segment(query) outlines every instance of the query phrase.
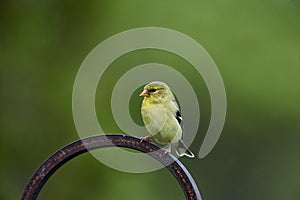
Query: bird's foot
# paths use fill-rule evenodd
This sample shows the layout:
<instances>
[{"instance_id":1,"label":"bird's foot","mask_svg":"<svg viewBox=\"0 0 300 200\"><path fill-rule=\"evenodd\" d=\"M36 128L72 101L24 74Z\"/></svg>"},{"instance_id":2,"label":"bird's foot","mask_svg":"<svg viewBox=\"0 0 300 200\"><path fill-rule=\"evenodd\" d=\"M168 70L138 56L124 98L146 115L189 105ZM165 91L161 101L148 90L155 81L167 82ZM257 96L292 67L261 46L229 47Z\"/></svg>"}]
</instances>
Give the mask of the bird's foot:
<instances>
[{"instance_id":1,"label":"bird's foot","mask_svg":"<svg viewBox=\"0 0 300 200\"><path fill-rule=\"evenodd\" d=\"M145 137L140 137L140 143L142 143L144 141L151 142L152 140L151 141L151 136L147 136Z\"/></svg>"},{"instance_id":2,"label":"bird's foot","mask_svg":"<svg viewBox=\"0 0 300 200\"><path fill-rule=\"evenodd\" d=\"M168 148L164 149L165 153L164 151L165 156L166 154L170 154L171 152L171 145L169 145Z\"/></svg>"}]
</instances>

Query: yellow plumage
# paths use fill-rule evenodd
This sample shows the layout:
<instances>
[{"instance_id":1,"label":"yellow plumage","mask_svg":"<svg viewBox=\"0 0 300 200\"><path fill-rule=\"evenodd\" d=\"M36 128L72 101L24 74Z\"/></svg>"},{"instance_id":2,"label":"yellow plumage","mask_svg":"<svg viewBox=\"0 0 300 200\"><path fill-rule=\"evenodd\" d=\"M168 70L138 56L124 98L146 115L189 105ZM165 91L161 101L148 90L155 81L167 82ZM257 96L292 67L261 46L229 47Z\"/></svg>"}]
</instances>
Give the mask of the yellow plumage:
<instances>
[{"instance_id":1,"label":"yellow plumage","mask_svg":"<svg viewBox=\"0 0 300 200\"><path fill-rule=\"evenodd\" d=\"M180 124L182 119L180 114L179 109L173 94L168 86L163 82L155 81L148 84L144 87L144 91L139 95L144 97L143 102L141 108L141 113L144 124L150 135L154 137L157 142L161 144L169 144L169 147L166 152L171 152L171 144L174 144L174 146L178 155L181 156L185 155L189 157L194 157L193 153L185 146L182 140L182 128Z\"/></svg>"}]
</instances>

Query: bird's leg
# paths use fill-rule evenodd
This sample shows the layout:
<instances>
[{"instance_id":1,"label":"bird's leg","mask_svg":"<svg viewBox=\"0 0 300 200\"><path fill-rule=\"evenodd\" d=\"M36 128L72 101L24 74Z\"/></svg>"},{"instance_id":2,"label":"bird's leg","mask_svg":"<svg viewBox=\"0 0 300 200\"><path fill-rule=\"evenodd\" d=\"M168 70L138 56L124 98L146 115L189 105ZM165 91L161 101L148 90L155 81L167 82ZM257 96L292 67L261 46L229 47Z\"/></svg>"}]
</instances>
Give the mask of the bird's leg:
<instances>
[{"instance_id":1,"label":"bird's leg","mask_svg":"<svg viewBox=\"0 0 300 200\"><path fill-rule=\"evenodd\" d=\"M168 147L166 148L164 153L167 154L171 153L171 144L168 144Z\"/></svg>"},{"instance_id":2,"label":"bird's leg","mask_svg":"<svg viewBox=\"0 0 300 200\"><path fill-rule=\"evenodd\" d=\"M151 141L151 136L149 135L145 137L140 137L140 143L142 143L144 141L151 142L152 140Z\"/></svg>"}]
</instances>

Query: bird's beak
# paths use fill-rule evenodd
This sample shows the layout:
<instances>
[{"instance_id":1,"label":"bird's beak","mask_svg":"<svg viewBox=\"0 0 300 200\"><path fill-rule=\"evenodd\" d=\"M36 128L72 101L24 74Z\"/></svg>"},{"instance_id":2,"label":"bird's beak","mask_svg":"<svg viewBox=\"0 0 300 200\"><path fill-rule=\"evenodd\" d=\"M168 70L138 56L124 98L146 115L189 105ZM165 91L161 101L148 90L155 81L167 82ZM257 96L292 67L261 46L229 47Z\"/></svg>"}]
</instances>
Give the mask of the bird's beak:
<instances>
[{"instance_id":1,"label":"bird's beak","mask_svg":"<svg viewBox=\"0 0 300 200\"><path fill-rule=\"evenodd\" d=\"M143 90L142 94L141 92L139 96L148 97L149 97L149 94L147 90Z\"/></svg>"}]
</instances>

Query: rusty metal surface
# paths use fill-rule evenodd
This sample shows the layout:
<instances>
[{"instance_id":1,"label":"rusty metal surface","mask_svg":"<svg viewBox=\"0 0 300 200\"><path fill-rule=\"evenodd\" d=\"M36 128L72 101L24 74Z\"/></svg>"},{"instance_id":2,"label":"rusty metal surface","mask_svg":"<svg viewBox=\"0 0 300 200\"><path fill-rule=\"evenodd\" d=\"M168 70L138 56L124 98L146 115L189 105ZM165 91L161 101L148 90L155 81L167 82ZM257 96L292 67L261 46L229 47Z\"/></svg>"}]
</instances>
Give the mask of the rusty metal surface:
<instances>
[{"instance_id":1,"label":"rusty metal surface","mask_svg":"<svg viewBox=\"0 0 300 200\"><path fill-rule=\"evenodd\" d=\"M45 183L56 170L65 163L75 157L90 150L113 146L124 147L134 149L146 153L154 158L163 164L174 176L180 185L185 195L186 199L191 200L201 200L200 193L195 182L190 174L180 161L177 160L173 155L169 154L166 155L164 150L161 149L157 146L155 144L144 141L140 144L140 139L131 136L119 135L100 135L86 138L74 142L62 148L55 153L50 157L40 166L29 180L21 198L21 200L35 200L39 193Z\"/></svg>"}]
</instances>

